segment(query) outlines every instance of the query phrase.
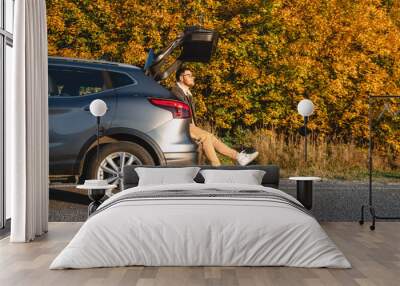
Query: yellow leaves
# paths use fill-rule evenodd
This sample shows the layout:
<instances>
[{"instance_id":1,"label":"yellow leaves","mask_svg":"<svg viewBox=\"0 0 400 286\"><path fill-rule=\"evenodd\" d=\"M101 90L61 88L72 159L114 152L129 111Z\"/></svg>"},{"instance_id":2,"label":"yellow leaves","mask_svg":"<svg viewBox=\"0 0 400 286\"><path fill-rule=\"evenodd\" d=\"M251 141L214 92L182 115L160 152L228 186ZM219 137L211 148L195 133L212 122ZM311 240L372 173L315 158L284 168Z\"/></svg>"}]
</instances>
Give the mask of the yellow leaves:
<instances>
[{"instance_id":1,"label":"yellow leaves","mask_svg":"<svg viewBox=\"0 0 400 286\"><path fill-rule=\"evenodd\" d=\"M243 122L246 126L250 126L257 122L257 118L254 115L246 113L243 118Z\"/></svg>"},{"instance_id":2,"label":"yellow leaves","mask_svg":"<svg viewBox=\"0 0 400 286\"><path fill-rule=\"evenodd\" d=\"M232 19L229 23L228 21L228 25L230 25L230 28L238 30L242 27L241 26L240 16L237 16L233 18Z\"/></svg>"},{"instance_id":3,"label":"yellow leaves","mask_svg":"<svg viewBox=\"0 0 400 286\"><path fill-rule=\"evenodd\" d=\"M347 95L348 94L348 90L346 88L343 84L343 81L339 80L340 79L337 79L330 81L329 89L330 93L328 96L329 100L333 102L337 99L339 100L343 95Z\"/></svg>"},{"instance_id":4,"label":"yellow leaves","mask_svg":"<svg viewBox=\"0 0 400 286\"><path fill-rule=\"evenodd\" d=\"M53 29L55 31L63 31L65 28L64 22L62 18L58 15L57 14L50 17L48 17L48 21L47 26L48 24L49 29Z\"/></svg>"},{"instance_id":5,"label":"yellow leaves","mask_svg":"<svg viewBox=\"0 0 400 286\"><path fill-rule=\"evenodd\" d=\"M246 62L241 63L235 67L235 71L238 75L239 76L239 80L244 80L249 81L256 80L259 76L260 72L259 69L254 66L250 63Z\"/></svg>"}]
</instances>

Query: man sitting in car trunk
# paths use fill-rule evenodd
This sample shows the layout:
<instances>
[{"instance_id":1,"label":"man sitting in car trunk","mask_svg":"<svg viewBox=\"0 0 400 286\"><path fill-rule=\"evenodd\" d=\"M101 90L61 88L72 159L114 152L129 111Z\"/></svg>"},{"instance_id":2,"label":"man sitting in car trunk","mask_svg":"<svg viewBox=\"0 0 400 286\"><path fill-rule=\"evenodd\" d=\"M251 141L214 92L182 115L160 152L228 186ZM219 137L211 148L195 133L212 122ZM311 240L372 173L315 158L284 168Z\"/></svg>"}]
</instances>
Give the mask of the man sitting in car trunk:
<instances>
[{"instance_id":1,"label":"man sitting in car trunk","mask_svg":"<svg viewBox=\"0 0 400 286\"><path fill-rule=\"evenodd\" d=\"M258 152L249 153L241 152L240 153L226 145L212 134L196 126L195 111L195 106L193 101L193 97L189 89L194 86L194 77L189 69L182 66L176 73L176 84L171 91L177 98L190 106L192 115L192 122L189 127L190 131L190 135L192 139L200 144L207 158L210 162L212 166L220 166L221 164L219 159L217 156L216 151L232 159L236 160L239 164L243 166L248 164L258 156Z\"/></svg>"}]
</instances>

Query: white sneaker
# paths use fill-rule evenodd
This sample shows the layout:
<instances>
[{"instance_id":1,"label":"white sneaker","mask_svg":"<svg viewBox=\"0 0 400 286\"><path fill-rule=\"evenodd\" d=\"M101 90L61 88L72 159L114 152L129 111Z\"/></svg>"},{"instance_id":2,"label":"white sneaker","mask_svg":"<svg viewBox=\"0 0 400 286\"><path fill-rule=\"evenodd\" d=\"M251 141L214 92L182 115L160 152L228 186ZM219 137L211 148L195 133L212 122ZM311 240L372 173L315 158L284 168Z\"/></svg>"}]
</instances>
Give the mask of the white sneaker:
<instances>
[{"instance_id":1,"label":"white sneaker","mask_svg":"<svg viewBox=\"0 0 400 286\"><path fill-rule=\"evenodd\" d=\"M239 165L244 166L248 165L251 162L259 155L259 152L250 153L248 154L243 151L239 153L237 157L237 162L238 160Z\"/></svg>"}]
</instances>

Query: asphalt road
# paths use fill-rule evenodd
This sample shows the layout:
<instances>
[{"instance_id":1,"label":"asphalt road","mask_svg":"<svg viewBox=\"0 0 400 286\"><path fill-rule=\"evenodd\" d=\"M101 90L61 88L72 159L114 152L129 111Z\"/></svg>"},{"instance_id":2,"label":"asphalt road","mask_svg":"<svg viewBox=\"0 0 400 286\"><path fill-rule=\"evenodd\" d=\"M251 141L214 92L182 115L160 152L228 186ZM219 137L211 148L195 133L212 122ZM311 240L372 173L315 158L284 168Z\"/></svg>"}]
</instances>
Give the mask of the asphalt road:
<instances>
[{"instance_id":1,"label":"asphalt road","mask_svg":"<svg viewBox=\"0 0 400 286\"><path fill-rule=\"evenodd\" d=\"M319 221L358 221L360 217L360 208L362 204L368 203L368 184L365 182L341 181L323 181L314 183L314 199L312 212ZM49 221L85 221L87 218L87 207L90 201L86 194L86 191L78 190L73 187L59 187L50 189ZM400 182L396 183L380 183L374 184L373 198L376 211L379 216L400 216ZM294 196L296 193L296 183L285 179L280 181L280 189ZM370 218L369 213L365 218Z\"/></svg>"}]
</instances>

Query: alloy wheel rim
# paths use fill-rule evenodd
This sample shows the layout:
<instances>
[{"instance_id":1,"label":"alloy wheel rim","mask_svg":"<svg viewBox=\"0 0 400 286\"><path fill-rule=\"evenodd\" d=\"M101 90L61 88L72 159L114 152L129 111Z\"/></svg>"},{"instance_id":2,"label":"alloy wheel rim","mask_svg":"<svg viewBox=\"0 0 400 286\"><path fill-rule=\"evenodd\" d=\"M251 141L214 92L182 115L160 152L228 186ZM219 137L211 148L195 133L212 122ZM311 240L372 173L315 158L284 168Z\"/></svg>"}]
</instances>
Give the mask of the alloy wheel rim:
<instances>
[{"instance_id":1,"label":"alloy wheel rim","mask_svg":"<svg viewBox=\"0 0 400 286\"><path fill-rule=\"evenodd\" d=\"M103 180L107 180L108 184L113 184L117 185L117 188L113 190L117 190L121 191L123 188L123 167L130 165L141 165L143 164L139 158L132 154L128 152L115 152L110 154L100 162L97 172L97 178ZM109 189L106 191L106 195L109 197L113 195L113 191Z\"/></svg>"}]
</instances>

